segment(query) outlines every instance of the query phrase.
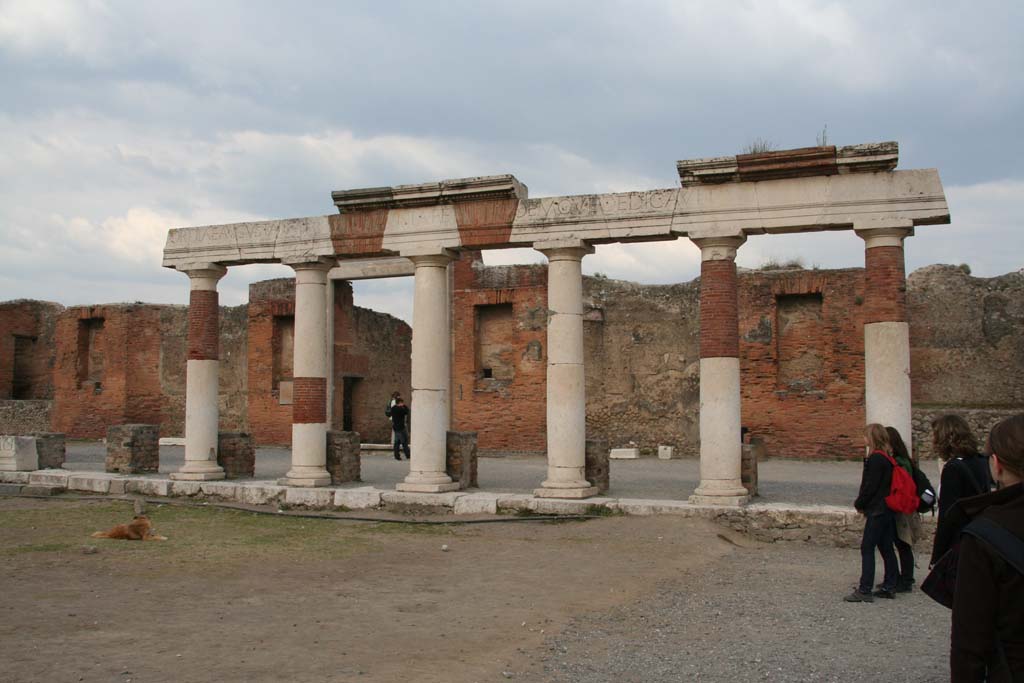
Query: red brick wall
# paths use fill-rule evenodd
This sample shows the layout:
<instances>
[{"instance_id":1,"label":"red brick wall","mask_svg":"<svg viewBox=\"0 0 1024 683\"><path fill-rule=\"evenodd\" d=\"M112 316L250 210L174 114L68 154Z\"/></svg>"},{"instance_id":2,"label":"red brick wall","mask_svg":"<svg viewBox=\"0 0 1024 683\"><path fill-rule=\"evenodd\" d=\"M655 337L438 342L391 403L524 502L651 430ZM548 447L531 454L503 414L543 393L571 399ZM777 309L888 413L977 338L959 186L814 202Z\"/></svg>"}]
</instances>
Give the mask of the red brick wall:
<instances>
[{"instance_id":1,"label":"red brick wall","mask_svg":"<svg viewBox=\"0 0 1024 683\"><path fill-rule=\"evenodd\" d=\"M701 269L700 314L700 352L702 358L725 357L737 357L739 354L737 342L737 283L735 263L731 260L702 260Z\"/></svg>"},{"instance_id":2,"label":"red brick wall","mask_svg":"<svg viewBox=\"0 0 1024 683\"><path fill-rule=\"evenodd\" d=\"M478 432L478 449L483 453L546 452L546 369L547 271L546 266L484 267L477 252L467 252L454 265L453 311L452 318L454 346L452 368L452 430ZM510 303L513 323L503 345L513 351L505 355L514 365L512 379L483 379L477 366L479 335L476 307Z\"/></svg>"},{"instance_id":3,"label":"red brick wall","mask_svg":"<svg viewBox=\"0 0 1024 683\"><path fill-rule=\"evenodd\" d=\"M249 428L257 445L270 444L291 444L292 404L280 405L278 389L273 386L274 363L273 356L274 316L294 316L294 279L279 279L250 285L248 312L247 374L248 378L248 414Z\"/></svg>"},{"instance_id":4,"label":"red brick wall","mask_svg":"<svg viewBox=\"0 0 1024 683\"><path fill-rule=\"evenodd\" d=\"M742 424L764 439L767 452L774 456L804 458L862 458L861 432L864 422L864 361L863 357L864 273L858 269L827 271L748 272L739 277Z\"/></svg>"},{"instance_id":5,"label":"red brick wall","mask_svg":"<svg viewBox=\"0 0 1024 683\"><path fill-rule=\"evenodd\" d=\"M16 364L19 377L20 399L40 400L51 399L53 395L52 373L54 324L56 317L64 308L58 304L44 302L20 300L0 304L0 400L15 398L15 380Z\"/></svg>"}]
</instances>

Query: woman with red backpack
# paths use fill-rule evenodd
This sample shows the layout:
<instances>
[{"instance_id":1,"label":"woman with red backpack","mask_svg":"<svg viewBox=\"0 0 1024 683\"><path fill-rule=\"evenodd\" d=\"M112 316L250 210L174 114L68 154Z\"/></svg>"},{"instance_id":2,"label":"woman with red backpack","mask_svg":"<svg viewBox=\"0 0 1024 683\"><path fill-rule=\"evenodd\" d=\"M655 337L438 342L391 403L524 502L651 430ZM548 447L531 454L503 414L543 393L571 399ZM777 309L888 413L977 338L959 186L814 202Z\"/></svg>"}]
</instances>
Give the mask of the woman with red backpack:
<instances>
[{"instance_id":1,"label":"woman with red backpack","mask_svg":"<svg viewBox=\"0 0 1024 683\"><path fill-rule=\"evenodd\" d=\"M865 459L860 488L854 507L865 516L865 525L860 549L862 562L861 574L858 587L843 599L848 602L874 602L874 597L893 598L898 574L897 559L894 549L895 529L895 515L885 501L891 492L893 469L891 462L889 437L884 427L876 423L866 425L864 440L867 454ZM884 567L884 578L880 588L872 593L875 571L875 553L876 547L882 556Z\"/></svg>"},{"instance_id":2,"label":"woman with red backpack","mask_svg":"<svg viewBox=\"0 0 1024 683\"><path fill-rule=\"evenodd\" d=\"M899 576L896 583L895 592L912 592L915 581L914 577L915 561L913 550L913 545L921 535L921 523L919 515L916 511L909 513L895 513L896 532L894 542L899 561ZM899 432L894 427L886 426L886 431L890 441L891 453L897 464L913 478L915 465Z\"/></svg>"}]
</instances>

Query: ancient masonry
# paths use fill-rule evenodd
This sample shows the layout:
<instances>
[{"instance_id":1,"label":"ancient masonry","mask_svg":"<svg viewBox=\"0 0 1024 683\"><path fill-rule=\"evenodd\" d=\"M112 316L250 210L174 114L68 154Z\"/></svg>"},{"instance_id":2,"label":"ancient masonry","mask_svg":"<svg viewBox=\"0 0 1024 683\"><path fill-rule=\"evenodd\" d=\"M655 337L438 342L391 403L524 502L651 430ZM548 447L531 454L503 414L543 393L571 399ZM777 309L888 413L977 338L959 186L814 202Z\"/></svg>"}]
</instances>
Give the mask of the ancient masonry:
<instances>
[{"instance_id":1,"label":"ancient masonry","mask_svg":"<svg viewBox=\"0 0 1024 683\"><path fill-rule=\"evenodd\" d=\"M330 482L325 452L327 427L361 430L359 411L378 412L371 401L359 401L364 376L384 393L411 377L414 453L402 491L444 492L459 486L444 471L447 430L477 431L481 452L547 452L548 476L535 493L541 497L588 497L597 493L584 476L587 431L616 447L626 435L648 450L661 442L687 453L699 442L702 478L694 501L730 505L747 500L740 476L740 426L759 434L772 454L805 457L845 455L865 419L886 422L909 434L914 423L910 404L950 404L911 387L910 321L919 313L903 278L903 243L916 227L950 221L941 185L935 170L897 171L895 142L678 162L681 188L612 194L528 199L526 188L509 175L333 193L337 215L171 230L163 264L189 275L191 293L185 349L186 463L176 480L209 480L225 476L216 459L217 428L252 432L259 442L290 440L294 451L288 485L319 486ZM74 391L113 394L115 411L93 419L167 424L172 414L163 390L147 403L126 398L151 396L135 376L89 350L105 337L126 348L143 342L91 310L78 313L75 331L47 332L45 321L27 335L76 338L76 352L57 355L53 381L74 366ZM852 229L865 240L865 271L738 273L733 259L748 235ZM581 277L581 263L594 244L675 239L686 237L702 249L701 279L693 284L657 289ZM372 315L353 307L345 279L415 275L411 365L377 380L380 352L358 320ZM216 284L230 265L280 261L295 268L295 286L266 284L267 296L252 296L247 312L217 306ZM474 256L479 249L531 246L548 256L549 268L485 269ZM1014 356L1014 338L1000 337L1000 319L1014 325L1016 300L993 303L996 355ZM17 371L21 396L45 382L45 368ZM247 334L224 337L224 318L247 318ZM55 386L52 422L83 419L60 407ZM152 363L146 382L160 384L162 363ZM1004 405L978 404L999 410L1020 400L1008 386ZM167 335L152 333L151 347L172 346ZM993 355L977 354L979 369ZM149 327L160 330L162 311ZM387 338L402 337L399 323ZM237 390L224 392L225 379Z\"/></svg>"}]
</instances>

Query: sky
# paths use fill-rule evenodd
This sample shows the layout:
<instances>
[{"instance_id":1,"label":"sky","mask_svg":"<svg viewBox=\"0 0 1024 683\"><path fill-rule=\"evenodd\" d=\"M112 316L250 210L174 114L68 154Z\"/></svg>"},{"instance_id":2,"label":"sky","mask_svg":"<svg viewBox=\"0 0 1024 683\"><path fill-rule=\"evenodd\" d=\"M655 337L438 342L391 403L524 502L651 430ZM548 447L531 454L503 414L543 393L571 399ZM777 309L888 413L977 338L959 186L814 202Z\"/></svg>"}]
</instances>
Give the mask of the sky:
<instances>
[{"instance_id":1,"label":"sky","mask_svg":"<svg viewBox=\"0 0 1024 683\"><path fill-rule=\"evenodd\" d=\"M513 173L535 197L677 187L676 160L736 154L759 138L780 149L814 145L823 130L835 145L892 140L900 143L900 168L938 168L949 201L952 225L920 227L907 244L907 271L933 263L967 263L978 277L1024 269L1024 43L1024 2L929 3L773 1L399 2L0 0L0 299L34 298L70 305L131 301L187 303L188 278L159 265L168 228L334 213L331 190L426 182L450 178ZM584 272L647 283L687 282L699 273L699 251L687 241L602 246L583 260ZM740 267L799 257L809 267L863 266L863 242L851 233L751 237L738 253ZM411 320L411 278L356 283L355 303ZM224 305L244 304L249 282L292 274L280 264L233 267L218 288ZM532 249L486 252L487 263L544 262Z\"/></svg>"}]
</instances>

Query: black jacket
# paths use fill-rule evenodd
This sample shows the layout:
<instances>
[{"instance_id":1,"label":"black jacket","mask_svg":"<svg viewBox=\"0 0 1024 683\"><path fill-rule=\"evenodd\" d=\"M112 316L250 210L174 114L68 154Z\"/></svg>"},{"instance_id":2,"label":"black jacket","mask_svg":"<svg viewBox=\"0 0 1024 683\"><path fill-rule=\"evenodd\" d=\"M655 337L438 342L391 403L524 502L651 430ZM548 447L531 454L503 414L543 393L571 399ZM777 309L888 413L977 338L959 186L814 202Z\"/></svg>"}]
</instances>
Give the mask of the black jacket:
<instances>
[{"instance_id":1,"label":"black jacket","mask_svg":"<svg viewBox=\"0 0 1024 683\"><path fill-rule=\"evenodd\" d=\"M955 503L959 500L989 492L991 485L991 477L988 464L988 459L980 455L963 457L955 457L946 462L941 473L940 497L938 503L939 513L930 564L935 564L943 554L959 540L960 533L968 520L962 511L956 513Z\"/></svg>"},{"instance_id":2,"label":"black jacket","mask_svg":"<svg viewBox=\"0 0 1024 683\"><path fill-rule=\"evenodd\" d=\"M885 502L885 497L890 494L893 468L886 455L879 451L874 451L864 459L864 465L859 493L854 503L854 507L868 515L874 515L886 513L889 509Z\"/></svg>"},{"instance_id":3,"label":"black jacket","mask_svg":"<svg viewBox=\"0 0 1024 683\"><path fill-rule=\"evenodd\" d=\"M968 534L961 537L956 591L953 604L950 660L951 680L955 683L984 681L987 669L989 681L1024 681L1024 575L1014 569L986 542ZM995 492L962 500L953 511L962 510L968 519L982 517L990 519L1024 541L1024 485L1018 484ZM996 647L997 640L1001 645L1010 671L1004 668Z\"/></svg>"}]
</instances>

